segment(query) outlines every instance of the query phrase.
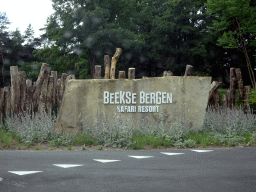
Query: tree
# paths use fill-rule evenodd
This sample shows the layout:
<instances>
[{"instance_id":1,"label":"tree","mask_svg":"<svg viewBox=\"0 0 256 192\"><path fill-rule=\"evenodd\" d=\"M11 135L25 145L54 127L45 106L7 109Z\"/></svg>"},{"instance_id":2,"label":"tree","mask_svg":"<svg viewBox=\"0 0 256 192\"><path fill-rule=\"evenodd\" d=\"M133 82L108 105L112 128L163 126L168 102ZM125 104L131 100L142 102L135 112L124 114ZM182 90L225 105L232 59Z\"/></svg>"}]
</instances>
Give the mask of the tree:
<instances>
[{"instance_id":1,"label":"tree","mask_svg":"<svg viewBox=\"0 0 256 192\"><path fill-rule=\"evenodd\" d=\"M2 66L1 69L2 79L0 81L0 86L3 86L5 83L5 59L8 51L8 47L9 41L10 41L8 32L5 30L8 29L8 26L10 23L7 16L6 17L6 13L4 13L0 12L0 47L1 65Z\"/></svg>"},{"instance_id":2,"label":"tree","mask_svg":"<svg viewBox=\"0 0 256 192\"><path fill-rule=\"evenodd\" d=\"M255 47L256 45L256 2L249 0L231 0L227 1L215 0L207 0L207 3L205 3L211 17L214 18L212 27L208 27L216 34L219 35L217 45L230 49L237 49L242 51L245 57L249 74L253 88L255 89L256 84L253 70L252 69L250 58L248 54L248 47L251 46Z\"/></svg>"}]
</instances>

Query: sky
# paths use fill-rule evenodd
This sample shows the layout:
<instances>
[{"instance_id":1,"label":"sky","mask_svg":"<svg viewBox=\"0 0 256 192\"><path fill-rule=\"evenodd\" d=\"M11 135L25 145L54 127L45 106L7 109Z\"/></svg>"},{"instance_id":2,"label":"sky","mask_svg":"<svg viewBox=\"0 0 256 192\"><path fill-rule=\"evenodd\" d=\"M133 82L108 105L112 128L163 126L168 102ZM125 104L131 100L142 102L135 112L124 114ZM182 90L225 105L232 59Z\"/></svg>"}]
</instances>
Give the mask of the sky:
<instances>
[{"instance_id":1,"label":"sky","mask_svg":"<svg viewBox=\"0 0 256 192\"><path fill-rule=\"evenodd\" d=\"M15 31L18 27L22 35L24 35L24 33L30 22L35 33L34 36L35 38L40 36L40 35L44 33L38 29L43 28L46 23L47 19L47 17L51 15L54 11L52 8L52 1L50 0L0 0L0 12L6 12L6 16L8 17L9 22L12 22L10 23L8 31Z\"/></svg>"}]
</instances>

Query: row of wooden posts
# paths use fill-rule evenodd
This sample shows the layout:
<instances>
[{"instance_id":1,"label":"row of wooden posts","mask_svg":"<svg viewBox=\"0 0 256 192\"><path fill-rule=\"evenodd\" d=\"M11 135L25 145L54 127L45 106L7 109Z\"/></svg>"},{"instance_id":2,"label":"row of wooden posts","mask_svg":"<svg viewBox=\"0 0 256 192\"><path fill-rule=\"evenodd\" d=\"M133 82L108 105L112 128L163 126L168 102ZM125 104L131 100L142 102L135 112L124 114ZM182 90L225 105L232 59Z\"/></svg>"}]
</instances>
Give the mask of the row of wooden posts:
<instances>
[{"instance_id":1,"label":"row of wooden posts","mask_svg":"<svg viewBox=\"0 0 256 192\"><path fill-rule=\"evenodd\" d=\"M0 111L4 112L0 114L0 122L2 122L3 114L8 115L12 113L18 114L24 111L27 112L31 110L50 113L53 105L60 107L64 93L67 81L71 79L75 79L75 75L69 75L64 72L58 80L57 71L50 71L49 65L43 62L39 74L37 81L32 84L32 79L26 79L26 75L24 71L19 71L17 66L10 66L11 82L11 87L9 86L0 89ZM237 85L239 92L239 100L248 99L248 95L244 92L251 92L250 86L243 87L243 83L241 71L240 69L230 68L230 88L227 95L223 95L223 106L230 109L235 102L234 95L236 87ZM115 79L116 64L122 52L122 48L117 48L115 54L112 58L111 63L108 55L104 55L105 79ZM213 81L210 91L208 102L216 108L219 106L220 97L217 89L221 86L221 82ZM96 64L94 74L94 79L101 79L101 66ZM128 79L135 79L135 68L129 68L128 73ZM193 66L187 64L184 76L191 76ZM125 71L119 71L118 75L118 79L122 79L126 78ZM162 76L173 76L172 71L164 71ZM245 110L249 107L248 103L245 103ZM141 78L149 78L144 76Z\"/></svg>"}]
</instances>

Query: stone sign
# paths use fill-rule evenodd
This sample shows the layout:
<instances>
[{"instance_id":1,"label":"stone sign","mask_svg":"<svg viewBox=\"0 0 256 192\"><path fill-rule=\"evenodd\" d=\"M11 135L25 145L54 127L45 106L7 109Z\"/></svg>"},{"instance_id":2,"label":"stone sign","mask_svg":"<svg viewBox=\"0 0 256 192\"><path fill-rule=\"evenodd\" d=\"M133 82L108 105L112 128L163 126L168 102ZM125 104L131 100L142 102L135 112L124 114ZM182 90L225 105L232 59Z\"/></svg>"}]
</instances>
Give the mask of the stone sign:
<instances>
[{"instance_id":1,"label":"stone sign","mask_svg":"<svg viewBox=\"0 0 256 192\"><path fill-rule=\"evenodd\" d=\"M196 129L202 126L205 118L206 111L211 82L212 77L185 76L187 77L173 76L166 77L156 77L141 79L109 79L69 80L66 86L61 107L57 118L56 129L56 133L75 133L79 130L83 129L82 125L83 121L93 130L97 125L97 121L106 119L113 120L118 116L124 121L130 119L132 122L131 128L135 128L140 126L142 120L146 118L150 126L154 126L165 123L170 129L177 122L177 118L184 118L192 129Z\"/></svg>"}]
</instances>

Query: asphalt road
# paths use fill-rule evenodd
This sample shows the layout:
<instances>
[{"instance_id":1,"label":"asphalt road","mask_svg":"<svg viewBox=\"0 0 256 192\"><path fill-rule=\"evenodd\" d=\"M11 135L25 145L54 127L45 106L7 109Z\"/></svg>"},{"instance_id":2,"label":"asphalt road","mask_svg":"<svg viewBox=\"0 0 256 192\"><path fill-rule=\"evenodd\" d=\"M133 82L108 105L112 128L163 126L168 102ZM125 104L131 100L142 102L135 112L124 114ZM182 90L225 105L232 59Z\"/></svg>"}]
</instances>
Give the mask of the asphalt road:
<instances>
[{"instance_id":1,"label":"asphalt road","mask_svg":"<svg viewBox=\"0 0 256 192\"><path fill-rule=\"evenodd\" d=\"M0 191L3 192L67 192L73 192L88 191L99 192L103 191L120 192L132 191L147 192L176 191L201 192L228 192L256 192L256 148L216 148L214 149L201 150L189 149L174 149L170 150L164 149L149 150L107 151L21 151L0 151Z\"/></svg>"}]
</instances>

